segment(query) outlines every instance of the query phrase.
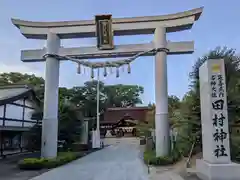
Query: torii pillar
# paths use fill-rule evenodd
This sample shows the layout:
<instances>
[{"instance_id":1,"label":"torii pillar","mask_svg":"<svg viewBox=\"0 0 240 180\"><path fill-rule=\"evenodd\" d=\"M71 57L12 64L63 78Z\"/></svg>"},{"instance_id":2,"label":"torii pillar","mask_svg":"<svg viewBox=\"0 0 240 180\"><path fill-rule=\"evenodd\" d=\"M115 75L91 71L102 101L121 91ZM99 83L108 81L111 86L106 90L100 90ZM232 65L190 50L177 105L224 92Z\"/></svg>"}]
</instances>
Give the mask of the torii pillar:
<instances>
[{"instance_id":1,"label":"torii pillar","mask_svg":"<svg viewBox=\"0 0 240 180\"><path fill-rule=\"evenodd\" d=\"M42 136L41 155L42 157L53 158L57 156L58 138L58 101L59 97L58 95L59 91L58 86L59 88L59 72L60 64L59 60L54 57L46 57L45 78L44 104L42 127ZM46 48L47 54L58 54L58 51L60 47L60 38L54 33L49 32L47 35L47 46Z\"/></svg>"},{"instance_id":2,"label":"torii pillar","mask_svg":"<svg viewBox=\"0 0 240 180\"><path fill-rule=\"evenodd\" d=\"M131 57L141 52L149 51L153 49L157 49L156 55L152 52L147 53L142 56L150 56L155 55L155 85L156 113L155 117L156 131L156 156L164 156L168 154L169 150L169 139L168 102L167 75L167 67L166 56L177 54L190 54L194 52L194 41L171 42L166 40L166 33L186 30L191 29L194 22L198 20L204 8L197 8L187 11L173 14L158 16L151 16L127 18L116 18L112 19L112 29L115 36L149 34L154 34L154 41L149 43L141 44L115 45L113 50L100 50L96 47L66 48L60 46L60 39L83 38L89 38L96 37L96 25L94 20L82 21L47 22L37 22L25 21L17 19L12 19L13 24L20 29L21 32L26 38L47 40L47 49L27 50L21 51L21 60L24 62L31 62L46 61L45 86L43 130L43 142L42 153L43 157L55 157L57 154L57 139L58 119L57 117L58 97L59 60L67 60L63 58L57 60L53 57L42 58L47 53L55 53L61 56L72 56L81 59L86 59L126 57Z\"/></svg>"},{"instance_id":3,"label":"torii pillar","mask_svg":"<svg viewBox=\"0 0 240 180\"><path fill-rule=\"evenodd\" d=\"M166 32L166 28L162 27L158 27L155 31L154 41L155 47L156 49L160 49L160 52L157 52L155 56L155 103L156 101L155 110L155 118L156 140L156 155L158 156L162 156L167 155L169 151L170 139L169 132L168 107L168 91L167 70L167 56L168 48L167 50Z\"/></svg>"}]
</instances>

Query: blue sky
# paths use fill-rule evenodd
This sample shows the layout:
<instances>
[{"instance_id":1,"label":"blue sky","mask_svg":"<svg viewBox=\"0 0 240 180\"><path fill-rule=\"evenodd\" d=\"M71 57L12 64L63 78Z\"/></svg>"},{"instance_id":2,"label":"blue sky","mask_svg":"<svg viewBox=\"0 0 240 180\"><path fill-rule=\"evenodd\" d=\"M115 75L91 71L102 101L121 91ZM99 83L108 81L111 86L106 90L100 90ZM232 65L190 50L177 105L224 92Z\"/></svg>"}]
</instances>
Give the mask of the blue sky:
<instances>
[{"instance_id":1,"label":"blue sky","mask_svg":"<svg viewBox=\"0 0 240 180\"><path fill-rule=\"evenodd\" d=\"M183 11L204 6L204 11L199 21L193 27L191 31L180 32L167 35L167 39L172 41L191 40L195 40L195 52L191 55L180 55L168 56L168 85L169 95L176 95L181 98L188 90L189 80L188 75L196 59L205 53L217 46L226 46L237 49L240 43L240 20L239 22L240 13L239 9L240 5L240 0L234 0L223 1L217 0L169 0L165 1L161 0L86 0L42 0L38 1L28 0L21 1L11 0L0 0L0 52L1 56L0 65L0 72L6 72L15 71L33 73L40 76L44 76L44 63L24 63L20 61L20 50L27 49L42 48L46 42L39 40L29 40L24 38L17 29L12 25L10 20L12 17L26 20L41 21L81 20L93 19L96 14L112 14L113 18L156 15L161 15ZM132 64L132 74L122 73L118 79L113 75L102 80L107 84L136 84L144 87L145 92L142 97L145 105L149 102L154 102L154 57L141 57ZM76 64L66 61L61 63L60 74L60 86L64 86L69 87L82 85L85 81L90 80L89 74L83 75L76 74ZM116 44L131 44L148 42L153 39L153 35L145 35L143 36L132 36L118 37L114 39ZM62 41L62 45L66 47L93 46L97 43L95 39L77 39L73 40L66 40Z\"/></svg>"}]
</instances>

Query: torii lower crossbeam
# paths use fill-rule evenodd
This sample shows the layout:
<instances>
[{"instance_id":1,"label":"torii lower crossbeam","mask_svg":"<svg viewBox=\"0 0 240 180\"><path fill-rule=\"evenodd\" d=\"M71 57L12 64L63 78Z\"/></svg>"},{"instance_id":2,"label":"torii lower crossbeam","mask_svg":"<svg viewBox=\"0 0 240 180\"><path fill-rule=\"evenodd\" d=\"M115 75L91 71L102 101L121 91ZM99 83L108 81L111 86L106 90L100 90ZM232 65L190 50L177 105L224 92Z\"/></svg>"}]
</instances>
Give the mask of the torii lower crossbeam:
<instances>
[{"instance_id":1,"label":"torii lower crossbeam","mask_svg":"<svg viewBox=\"0 0 240 180\"><path fill-rule=\"evenodd\" d=\"M126 57L130 57L138 53L150 50L155 48L154 43L148 43L146 44L139 44L121 45L117 45L114 50L105 50L103 51L99 50L95 47L85 47L69 48L65 48L61 47L58 51L58 55L62 56L66 56L75 57L79 59L92 59L107 58ZM167 45L167 49L169 49L168 55L181 54L190 54L194 52L194 42L192 41L184 41L182 42L168 42ZM43 57L45 53L46 55L46 49L38 49L34 50L22 50L21 53L21 60L24 62L32 62L45 61ZM148 53L144 55L147 56L151 56L155 54L151 53ZM67 60L65 59L59 59L62 60Z\"/></svg>"}]
</instances>

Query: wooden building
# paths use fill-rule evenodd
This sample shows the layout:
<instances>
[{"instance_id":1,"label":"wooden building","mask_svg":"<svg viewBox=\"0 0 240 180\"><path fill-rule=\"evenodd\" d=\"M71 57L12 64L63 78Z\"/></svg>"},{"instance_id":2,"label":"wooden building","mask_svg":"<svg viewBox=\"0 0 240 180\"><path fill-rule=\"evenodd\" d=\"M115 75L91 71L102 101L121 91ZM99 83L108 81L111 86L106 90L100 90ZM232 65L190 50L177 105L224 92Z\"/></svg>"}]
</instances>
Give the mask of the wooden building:
<instances>
[{"instance_id":1,"label":"wooden building","mask_svg":"<svg viewBox=\"0 0 240 180\"><path fill-rule=\"evenodd\" d=\"M32 116L36 109L40 108L40 102L37 98L32 88L24 85L12 85L10 86L1 86L0 89L0 155L3 156L10 154L17 153L23 151L27 141L24 137L24 133L30 130L33 126L37 125L41 125L41 121L37 119L33 119Z\"/></svg>"},{"instance_id":2,"label":"wooden building","mask_svg":"<svg viewBox=\"0 0 240 180\"><path fill-rule=\"evenodd\" d=\"M118 108L109 108L104 112L103 117L101 122L100 120L100 127L102 132L108 130L112 130L117 128L126 129L127 132L130 127L131 130L135 130L132 128L139 122L144 122L146 119L147 114L150 109L149 107L132 107L122 108L116 107Z\"/></svg>"}]
</instances>

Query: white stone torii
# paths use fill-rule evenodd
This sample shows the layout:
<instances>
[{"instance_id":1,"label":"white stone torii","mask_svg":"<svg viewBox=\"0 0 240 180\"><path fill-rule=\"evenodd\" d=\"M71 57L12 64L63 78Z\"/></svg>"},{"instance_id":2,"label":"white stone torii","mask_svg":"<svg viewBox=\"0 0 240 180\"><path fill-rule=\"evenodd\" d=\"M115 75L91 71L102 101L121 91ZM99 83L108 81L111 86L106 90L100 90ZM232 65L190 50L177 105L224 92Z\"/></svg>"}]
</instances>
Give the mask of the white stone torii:
<instances>
[{"instance_id":1,"label":"white stone torii","mask_svg":"<svg viewBox=\"0 0 240 180\"><path fill-rule=\"evenodd\" d=\"M142 44L116 45L113 50L99 50L95 47L64 48L60 46L60 39L84 38L95 37L96 27L94 20L78 21L48 22L39 22L25 21L17 19L12 19L12 23L16 26L25 37L31 39L40 39L47 40L47 47L42 49L30 50L25 50L21 51L21 60L24 62L30 62L45 61L43 54L56 54L63 56L77 57L81 59L124 57L130 57L138 53L156 48L157 49L162 49L155 54L151 53L145 55L155 55L155 88L156 110L155 120L156 128L156 156L162 156L167 155L169 151L169 133L168 110L167 66L166 55L179 54L191 54L194 50L194 41L180 42L170 42L166 40L166 33L191 29L194 22L198 20L203 10L203 7L195 9L170 15L125 18L116 18L112 19L112 28L115 36L127 35L154 34L154 38L153 42ZM58 116L58 97L59 75L59 60L52 57L46 57L45 85L44 112L42 127L42 157L56 157L57 153Z\"/></svg>"}]
</instances>

